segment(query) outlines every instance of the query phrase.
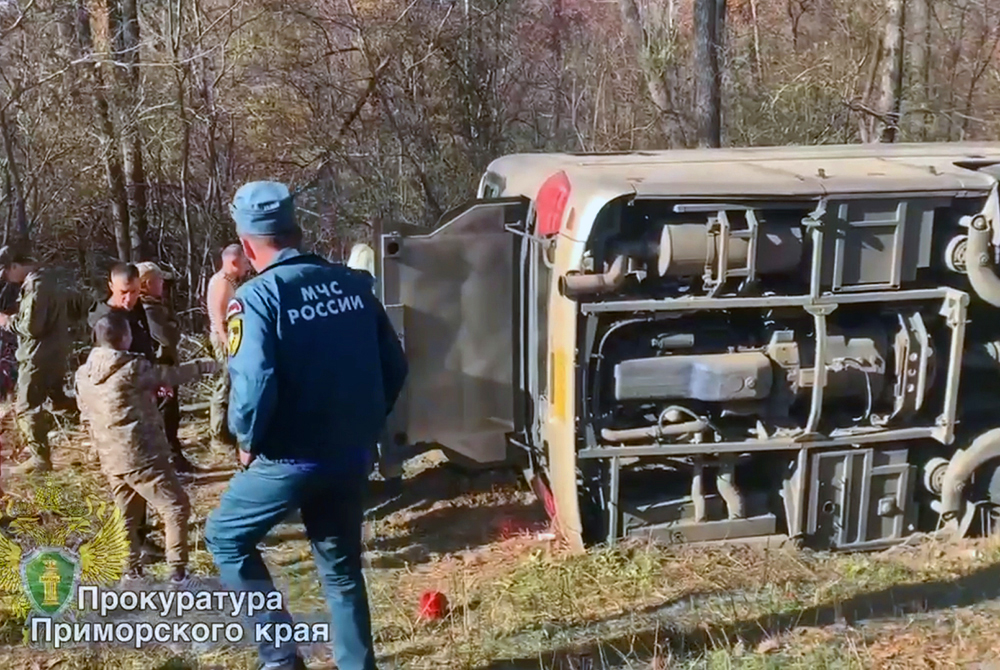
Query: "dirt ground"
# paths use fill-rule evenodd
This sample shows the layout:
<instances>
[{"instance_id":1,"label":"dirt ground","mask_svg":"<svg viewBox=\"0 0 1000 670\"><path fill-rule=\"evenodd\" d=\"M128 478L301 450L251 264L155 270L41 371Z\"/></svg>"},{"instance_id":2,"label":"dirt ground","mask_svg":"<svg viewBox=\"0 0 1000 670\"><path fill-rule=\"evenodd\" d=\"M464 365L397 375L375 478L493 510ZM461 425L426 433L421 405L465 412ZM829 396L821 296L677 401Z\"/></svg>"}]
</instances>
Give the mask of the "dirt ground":
<instances>
[{"instance_id":1,"label":"dirt ground","mask_svg":"<svg viewBox=\"0 0 1000 670\"><path fill-rule=\"evenodd\" d=\"M513 670L525 668L665 670L669 668L1000 668L1000 542L993 539L953 542L923 538L881 554L835 555L773 547L664 548L632 543L594 549L579 557L568 554L551 532L542 506L514 473L490 472L469 477L447 464L438 451L408 461L402 495L388 500L374 481L365 532L367 575L380 668ZM0 667L35 669L243 670L253 668L254 653L246 649L196 650L91 648L54 651L30 649L20 645L21 625L0 599ZM215 569L202 541L203 524L234 471L231 454L212 453L205 435L205 416L195 416L182 428L188 456L206 470L187 484L192 501L192 569L209 584ZM264 543L264 556L295 613L322 613L325 607L302 526L292 520L275 528ZM58 435L54 451L58 481L77 492L108 495L95 464L88 462L87 438L69 427ZM420 596L433 590L446 595L445 618L429 622L419 617ZM326 649L312 649L308 667L323 670L334 667ZM3 474L5 491L26 495L23 484ZM4 472L9 472L11 443L3 445ZM164 566L153 565L153 576L164 577Z\"/></svg>"}]
</instances>

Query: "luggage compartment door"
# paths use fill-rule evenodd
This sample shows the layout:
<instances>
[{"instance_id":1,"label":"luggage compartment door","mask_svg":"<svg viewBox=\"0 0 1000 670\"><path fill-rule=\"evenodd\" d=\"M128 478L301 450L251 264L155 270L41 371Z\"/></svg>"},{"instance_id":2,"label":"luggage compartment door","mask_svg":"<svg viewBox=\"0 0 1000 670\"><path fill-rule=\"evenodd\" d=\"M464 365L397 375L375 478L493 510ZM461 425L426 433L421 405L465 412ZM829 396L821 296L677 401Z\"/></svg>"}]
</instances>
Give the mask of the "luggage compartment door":
<instances>
[{"instance_id":1,"label":"luggage compartment door","mask_svg":"<svg viewBox=\"0 0 1000 670\"><path fill-rule=\"evenodd\" d=\"M515 398L519 355L519 289L521 236L512 231L522 230L529 203L524 198L474 201L445 216L434 230L416 235L412 227L382 235L379 252L381 298L397 325L411 370L401 400L390 421L393 433L404 433L409 444L436 444L444 448L450 459L469 466L500 464L508 459L507 435L515 428Z\"/></svg>"}]
</instances>

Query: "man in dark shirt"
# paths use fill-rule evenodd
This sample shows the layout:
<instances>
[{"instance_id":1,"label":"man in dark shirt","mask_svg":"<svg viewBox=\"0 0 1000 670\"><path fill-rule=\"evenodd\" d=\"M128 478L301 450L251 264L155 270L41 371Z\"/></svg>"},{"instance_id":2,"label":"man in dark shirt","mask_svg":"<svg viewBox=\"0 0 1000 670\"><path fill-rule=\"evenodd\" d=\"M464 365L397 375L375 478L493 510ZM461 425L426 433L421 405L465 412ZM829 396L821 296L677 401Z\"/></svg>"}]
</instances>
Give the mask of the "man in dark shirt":
<instances>
[{"instance_id":1,"label":"man in dark shirt","mask_svg":"<svg viewBox=\"0 0 1000 670\"><path fill-rule=\"evenodd\" d=\"M88 315L88 323L92 330L99 319L113 310L125 313L130 325L133 339L129 351L143 355L152 363L156 363L155 345L151 336L146 314L140 299L141 293L138 268L134 264L118 263L111 268L109 279L110 297L104 302L99 302L93 306Z\"/></svg>"}]
</instances>

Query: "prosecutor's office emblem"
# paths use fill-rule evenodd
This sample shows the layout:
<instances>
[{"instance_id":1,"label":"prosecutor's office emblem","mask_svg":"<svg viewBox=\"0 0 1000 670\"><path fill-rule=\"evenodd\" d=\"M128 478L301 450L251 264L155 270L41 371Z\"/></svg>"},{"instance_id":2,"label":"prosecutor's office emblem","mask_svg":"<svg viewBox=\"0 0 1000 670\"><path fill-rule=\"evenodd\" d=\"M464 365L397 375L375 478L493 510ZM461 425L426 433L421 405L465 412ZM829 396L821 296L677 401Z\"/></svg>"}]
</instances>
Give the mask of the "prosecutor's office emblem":
<instances>
[{"instance_id":1,"label":"prosecutor's office emblem","mask_svg":"<svg viewBox=\"0 0 1000 670\"><path fill-rule=\"evenodd\" d=\"M79 584L111 585L119 582L126 568L129 555L129 540L121 511L113 504L88 499L84 502L70 500L63 487L56 486L50 479L36 489L32 501L6 497L4 515L12 519L4 530L0 530L0 592L16 595L15 612L23 616L32 610L41 615L56 616L72 605Z\"/></svg>"},{"instance_id":2,"label":"prosecutor's office emblem","mask_svg":"<svg viewBox=\"0 0 1000 670\"><path fill-rule=\"evenodd\" d=\"M79 581L79 564L72 555L65 551L48 548L36 549L21 562L22 581L28 600L35 610L54 616L62 612L71 601L75 588Z\"/></svg>"},{"instance_id":3,"label":"prosecutor's office emblem","mask_svg":"<svg viewBox=\"0 0 1000 670\"><path fill-rule=\"evenodd\" d=\"M240 316L229 319L228 326L228 343L230 356L234 356L238 353L242 340L242 330L243 320Z\"/></svg>"}]
</instances>

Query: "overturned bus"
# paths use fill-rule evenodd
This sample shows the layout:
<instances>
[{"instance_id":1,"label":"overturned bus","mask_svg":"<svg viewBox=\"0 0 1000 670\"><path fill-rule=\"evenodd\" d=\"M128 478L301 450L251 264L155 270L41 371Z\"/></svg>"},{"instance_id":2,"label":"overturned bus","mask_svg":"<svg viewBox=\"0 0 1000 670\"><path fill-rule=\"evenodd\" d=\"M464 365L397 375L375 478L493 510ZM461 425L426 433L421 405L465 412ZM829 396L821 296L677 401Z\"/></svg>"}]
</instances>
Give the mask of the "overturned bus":
<instances>
[{"instance_id":1,"label":"overturned bus","mask_svg":"<svg viewBox=\"0 0 1000 670\"><path fill-rule=\"evenodd\" d=\"M574 546L637 535L674 543L783 538L831 549L864 550L898 543L914 532L944 526L960 533L988 531L1000 493L1000 278L994 273L1000 247L1000 144L929 144L700 150L589 155L509 155L491 163L472 202L445 216L435 229L399 227L382 231L372 258L379 293L404 342L412 373L390 429L398 443L439 446L461 466L522 466L560 531Z\"/></svg>"}]
</instances>

